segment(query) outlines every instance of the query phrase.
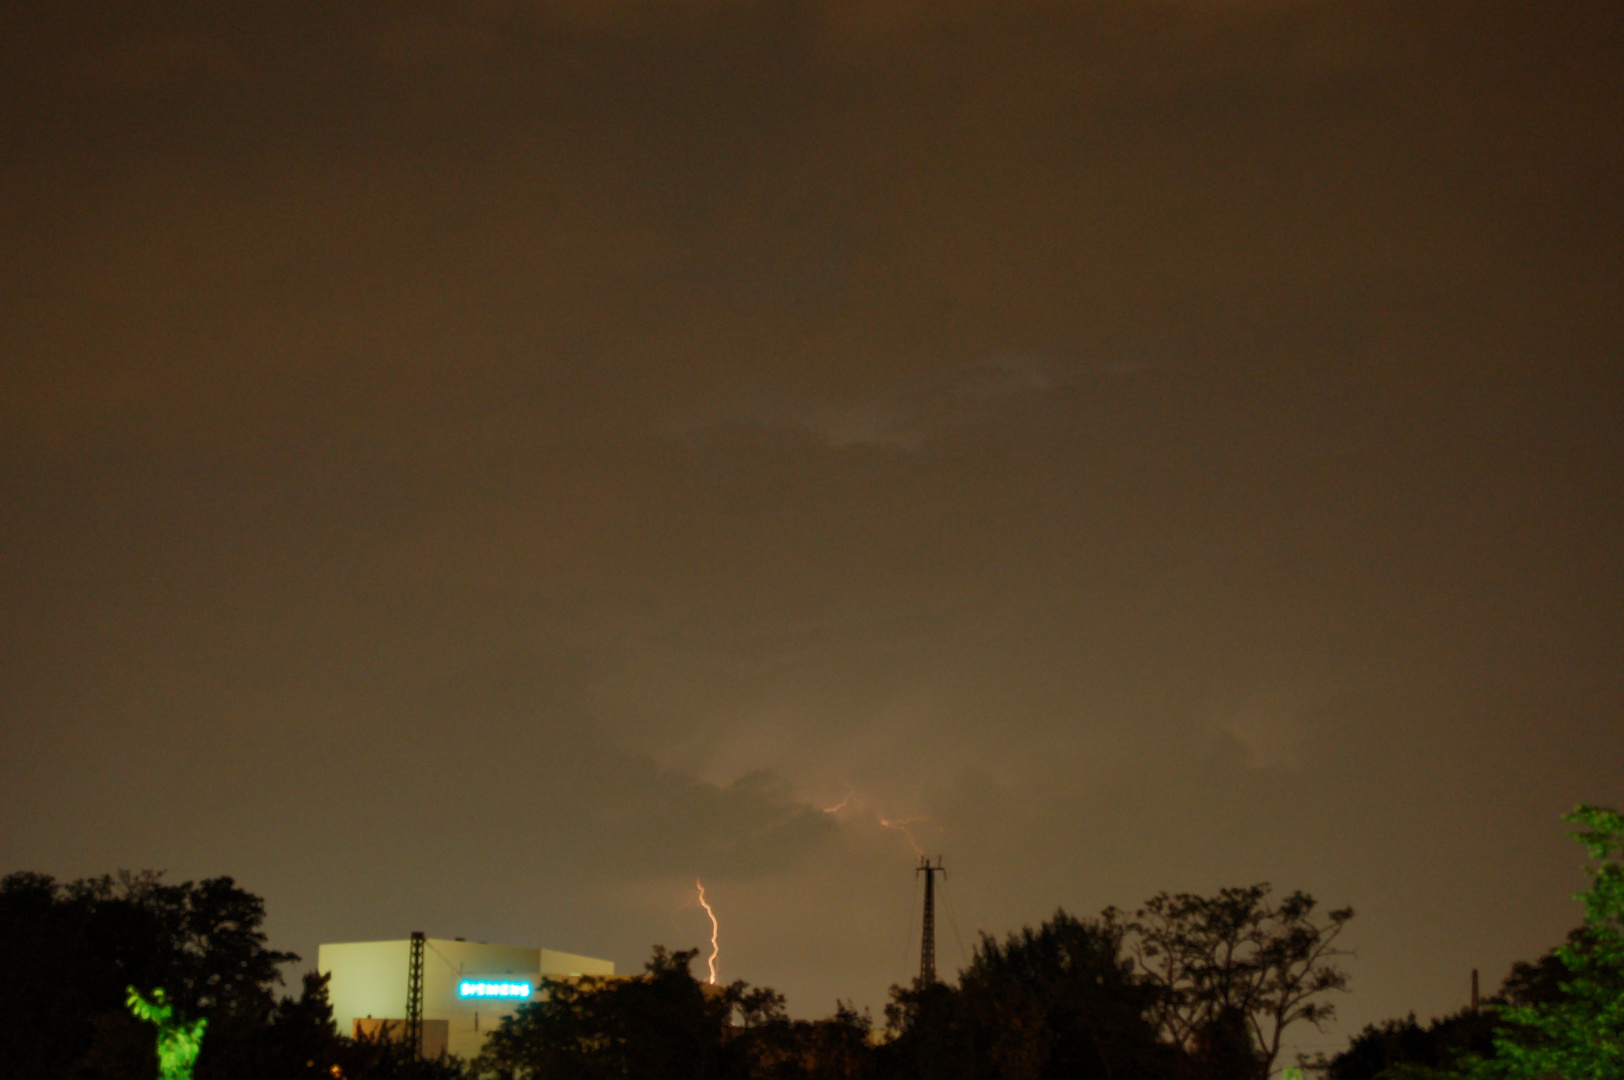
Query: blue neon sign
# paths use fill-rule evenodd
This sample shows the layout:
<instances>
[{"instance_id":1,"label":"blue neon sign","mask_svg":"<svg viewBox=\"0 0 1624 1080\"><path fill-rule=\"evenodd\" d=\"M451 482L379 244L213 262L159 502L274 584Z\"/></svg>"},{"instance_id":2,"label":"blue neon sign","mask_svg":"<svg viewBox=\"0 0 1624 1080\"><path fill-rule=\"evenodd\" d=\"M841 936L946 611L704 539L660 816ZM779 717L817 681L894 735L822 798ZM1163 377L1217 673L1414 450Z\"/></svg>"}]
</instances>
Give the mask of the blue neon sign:
<instances>
[{"instance_id":1,"label":"blue neon sign","mask_svg":"<svg viewBox=\"0 0 1624 1080\"><path fill-rule=\"evenodd\" d=\"M499 999L517 1000L529 998L534 990L531 982L523 980L515 980L481 977L470 977L459 980L457 990L458 998Z\"/></svg>"}]
</instances>

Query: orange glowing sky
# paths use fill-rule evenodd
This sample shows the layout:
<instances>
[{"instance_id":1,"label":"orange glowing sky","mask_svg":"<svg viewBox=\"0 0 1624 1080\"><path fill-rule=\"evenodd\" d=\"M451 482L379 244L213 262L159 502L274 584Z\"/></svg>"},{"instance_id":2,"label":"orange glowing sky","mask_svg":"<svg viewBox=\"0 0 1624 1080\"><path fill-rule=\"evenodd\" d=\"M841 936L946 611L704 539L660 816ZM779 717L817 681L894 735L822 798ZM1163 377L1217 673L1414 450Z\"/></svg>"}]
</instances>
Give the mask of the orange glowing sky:
<instances>
[{"instance_id":1,"label":"orange glowing sky","mask_svg":"<svg viewBox=\"0 0 1624 1080\"><path fill-rule=\"evenodd\" d=\"M889 821L950 867L938 959L951 972L976 931L1262 879L1355 906L1353 987L1328 1046L1370 1019L1458 1008L1474 966L1489 985L1578 922L1579 859L1556 816L1574 802L1623 803L1623 437L1624 112L1619 4L1310 2L604 3L164 6L153 10L14 3L0 18L0 243L0 863L69 877L150 866L183 878L226 873L267 898L276 948L428 933L540 944L639 966L651 947L702 944L690 883L701 877L725 923L726 975L783 990L797 1015L825 1015L839 996L876 1009L917 960L916 854Z\"/></svg>"}]
</instances>

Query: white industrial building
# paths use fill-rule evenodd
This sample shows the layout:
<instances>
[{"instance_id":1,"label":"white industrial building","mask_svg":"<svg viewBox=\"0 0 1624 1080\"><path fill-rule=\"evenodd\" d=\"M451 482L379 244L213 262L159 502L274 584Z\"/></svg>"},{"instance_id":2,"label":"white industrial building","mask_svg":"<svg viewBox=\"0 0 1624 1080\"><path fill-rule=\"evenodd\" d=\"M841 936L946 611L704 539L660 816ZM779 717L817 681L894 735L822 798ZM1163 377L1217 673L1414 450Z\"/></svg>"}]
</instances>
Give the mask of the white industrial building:
<instances>
[{"instance_id":1,"label":"white industrial building","mask_svg":"<svg viewBox=\"0 0 1624 1080\"><path fill-rule=\"evenodd\" d=\"M541 978L614 974L614 962L540 948L429 938L424 941L422 1004L424 1057L434 1057L443 1052L470 1058L478 1053L490 1031L525 1002L538 999ZM407 1004L411 940L399 940L319 945L317 970L330 976L329 994L339 1032L354 1036L386 1034L396 1038L404 1027Z\"/></svg>"}]
</instances>

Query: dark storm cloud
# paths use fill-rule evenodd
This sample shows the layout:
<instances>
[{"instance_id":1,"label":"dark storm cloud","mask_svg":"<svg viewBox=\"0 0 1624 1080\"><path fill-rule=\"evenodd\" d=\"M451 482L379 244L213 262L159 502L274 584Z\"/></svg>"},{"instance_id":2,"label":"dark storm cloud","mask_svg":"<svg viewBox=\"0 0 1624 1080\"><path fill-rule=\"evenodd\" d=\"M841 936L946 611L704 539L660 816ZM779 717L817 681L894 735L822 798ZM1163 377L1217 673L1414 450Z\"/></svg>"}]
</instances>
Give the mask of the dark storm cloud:
<instances>
[{"instance_id":1,"label":"dark storm cloud","mask_svg":"<svg viewBox=\"0 0 1624 1080\"><path fill-rule=\"evenodd\" d=\"M1351 1021L1450 1008L1460 973L1540 951L1575 921L1554 813L1580 798L1617 801L1619 488L1620 18L1613 4L1212 3L509 3L118 10L15 4L0 19L7 123L0 126L0 461L5 861L68 875L150 863L184 874L233 873L268 894L281 947L428 929L641 959L648 943L695 944L692 878L703 875L729 930L731 973L783 987L804 1012L903 978L911 846L889 820L949 856L964 931L1264 877L1362 910Z\"/></svg>"}]
</instances>

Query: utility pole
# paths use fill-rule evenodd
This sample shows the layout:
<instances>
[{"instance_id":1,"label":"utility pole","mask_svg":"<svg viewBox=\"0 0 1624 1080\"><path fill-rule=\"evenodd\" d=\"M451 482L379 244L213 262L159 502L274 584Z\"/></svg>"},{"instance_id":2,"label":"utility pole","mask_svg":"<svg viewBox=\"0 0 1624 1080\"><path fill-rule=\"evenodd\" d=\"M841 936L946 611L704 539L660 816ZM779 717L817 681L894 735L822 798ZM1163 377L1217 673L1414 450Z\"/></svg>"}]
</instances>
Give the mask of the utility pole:
<instances>
[{"instance_id":1,"label":"utility pole","mask_svg":"<svg viewBox=\"0 0 1624 1080\"><path fill-rule=\"evenodd\" d=\"M922 930L920 982L923 986L936 981L935 956L934 876L938 873L946 875L939 856L934 866L927 856L922 855L915 874L925 873L924 909Z\"/></svg>"},{"instance_id":2,"label":"utility pole","mask_svg":"<svg viewBox=\"0 0 1624 1080\"><path fill-rule=\"evenodd\" d=\"M1474 968L1471 971L1471 1012L1476 1013L1479 1009L1479 974L1478 969Z\"/></svg>"},{"instance_id":3,"label":"utility pole","mask_svg":"<svg viewBox=\"0 0 1624 1080\"><path fill-rule=\"evenodd\" d=\"M411 934L410 943L406 1015L404 1037L412 1060L421 1060L423 1025L423 979L425 936L424 932L418 931Z\"/></svg>"}]
</instances>

